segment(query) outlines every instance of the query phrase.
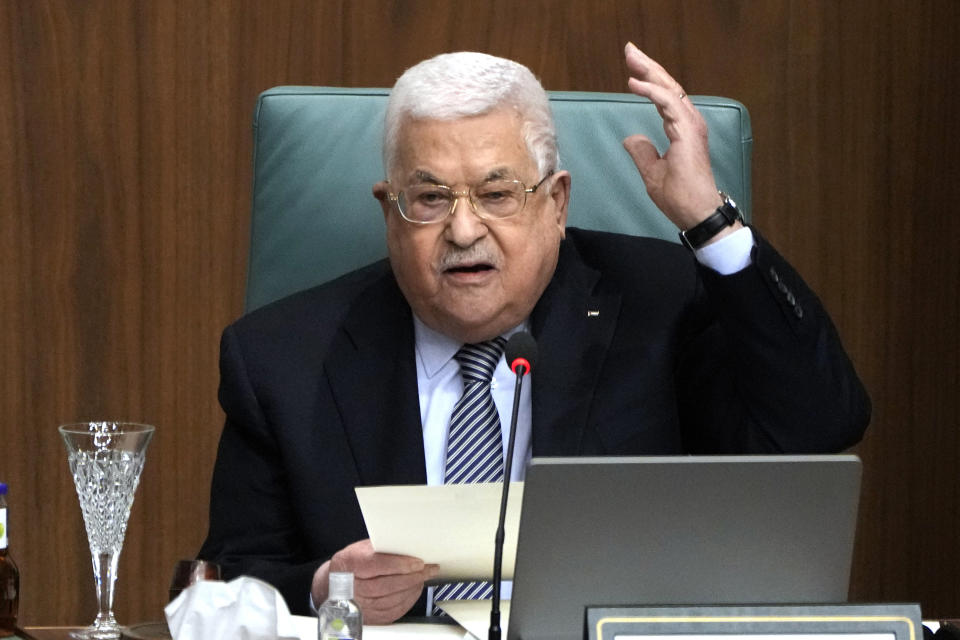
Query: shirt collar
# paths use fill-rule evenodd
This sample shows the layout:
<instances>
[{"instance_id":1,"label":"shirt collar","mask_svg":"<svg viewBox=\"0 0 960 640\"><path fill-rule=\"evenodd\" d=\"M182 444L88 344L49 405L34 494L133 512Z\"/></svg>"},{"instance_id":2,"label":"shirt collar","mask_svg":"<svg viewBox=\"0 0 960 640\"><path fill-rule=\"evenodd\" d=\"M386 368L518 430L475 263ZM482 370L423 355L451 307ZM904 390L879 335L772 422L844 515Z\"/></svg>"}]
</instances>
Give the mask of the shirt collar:
<instances>
[{"instance_id":1,"label":"shirt collar","mask_svg":"<svg viewBox=\"0 0 960 640\"><path fill-rule=\"evenodd\" d=\"M429 327L413 313L416 353L428 378L432 378L452 359L462 346L464 344ZM529 321L526 321L502 334L507 339L518 331L526 330Z\"/></svg>"}]
</instances>

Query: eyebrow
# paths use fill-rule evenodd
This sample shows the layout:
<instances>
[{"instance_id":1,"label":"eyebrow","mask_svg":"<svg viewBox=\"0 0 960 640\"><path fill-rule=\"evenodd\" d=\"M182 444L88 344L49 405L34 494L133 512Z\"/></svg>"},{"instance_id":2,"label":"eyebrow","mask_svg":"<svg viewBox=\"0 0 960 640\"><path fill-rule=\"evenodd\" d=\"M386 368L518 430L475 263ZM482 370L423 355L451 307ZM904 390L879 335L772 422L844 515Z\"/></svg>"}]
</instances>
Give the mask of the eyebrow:
<instances>
[{"instance_id":1,"label":"eyebrow","mask_svg":"<svg viewBox=\"0 0 960 640\"><path fill-rule=\"evenodd\" d=\"M484 183L504 179L516 179L514 170L505 166L501 166L490 170L481 182ZM424 183L436 185L447 186L445 182L428 171L418 169L413 172L412 177L417 183Z\"/></svg>"},{"instance_id":2,"label":"eyebrow","mask_svg":"<svg viewBox=\"0 0 960 640\"><path fill-rule=\"evenodd\" d=\"M414 171L412 176L417 183L427 183L437 185L443 185L443 182L432 174L427 171L421 170Z\"/></svg>"},{"instance_id":3,"label":"eyebrow","mask_svg":"<svg viewBox=\"0 0 960 640\"><path fill-rule=\"evenodd\" d=\"M517 174L510 168L505 166L496 168L489 171L484 181L487 182L504 179L515 179Z\"/></svg>"}]
</instances>

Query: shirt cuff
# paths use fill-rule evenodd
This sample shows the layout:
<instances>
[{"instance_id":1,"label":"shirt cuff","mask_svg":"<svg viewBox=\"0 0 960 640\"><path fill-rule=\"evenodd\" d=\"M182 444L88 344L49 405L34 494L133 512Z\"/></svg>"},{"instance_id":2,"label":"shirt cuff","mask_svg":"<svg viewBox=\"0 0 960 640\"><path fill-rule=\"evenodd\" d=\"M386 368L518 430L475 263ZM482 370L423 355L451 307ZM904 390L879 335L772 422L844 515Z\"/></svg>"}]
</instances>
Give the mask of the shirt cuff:
<instances>
[{"instance_id":1,"label":"shirt cuff","mask_svg":"<svg viewBox=\"0 0 960 640\"><path fill-rule=\"evenodd\" d=\"M744 269L752 263L751 253L755 243L751 228L744 227L714 242L694 251L696 259L703 265L716 271L722 275L730 275Z\"/></svg>"}]
</instances>

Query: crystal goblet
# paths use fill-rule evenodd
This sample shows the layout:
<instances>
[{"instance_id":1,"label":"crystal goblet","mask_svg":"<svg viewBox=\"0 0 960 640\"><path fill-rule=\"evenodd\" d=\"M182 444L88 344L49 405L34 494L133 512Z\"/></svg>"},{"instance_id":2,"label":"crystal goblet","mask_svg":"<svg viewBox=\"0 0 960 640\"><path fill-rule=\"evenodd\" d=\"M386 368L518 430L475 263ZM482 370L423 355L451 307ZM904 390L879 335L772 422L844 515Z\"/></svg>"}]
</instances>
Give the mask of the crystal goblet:
<instances>
[{"instance_id":1,"label":"crystal goblet","mask_svg":"<svg viewBox=\"0 0 960 640\"><path fill-rule=\"evenodd\" d=\"M153 426L133 423L115 422L90 422L59 426L68 454L68 460L80 503L91 553L99 609L96 619L90 627L71 633L71 637L87 640L115 640L120 638L122 629L117 623L112 610L118 562L135 493L145 461L145 451L155 431Z\"/></svg>"}]
</instances>

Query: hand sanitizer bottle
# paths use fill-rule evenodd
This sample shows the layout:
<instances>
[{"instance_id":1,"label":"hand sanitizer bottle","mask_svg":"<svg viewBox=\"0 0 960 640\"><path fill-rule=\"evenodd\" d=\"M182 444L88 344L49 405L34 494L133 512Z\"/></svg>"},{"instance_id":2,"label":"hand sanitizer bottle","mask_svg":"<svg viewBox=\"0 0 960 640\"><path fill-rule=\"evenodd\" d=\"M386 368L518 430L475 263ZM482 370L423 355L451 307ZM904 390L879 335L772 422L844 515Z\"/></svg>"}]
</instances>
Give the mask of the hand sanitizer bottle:
<instances>
[{"instance_id":1,"label":"hand sanitizer bottle","mask_svg":"<svg viewBox=\"0 0 960 640\"><path fill-rule=\"evenodd\" d=\"M352 573L344 572L330 572L328 598L319 609L318 640L362 640L362 615L357 603L353 601L354 585L354 577Z\"/></svg>"}]
</instances>

